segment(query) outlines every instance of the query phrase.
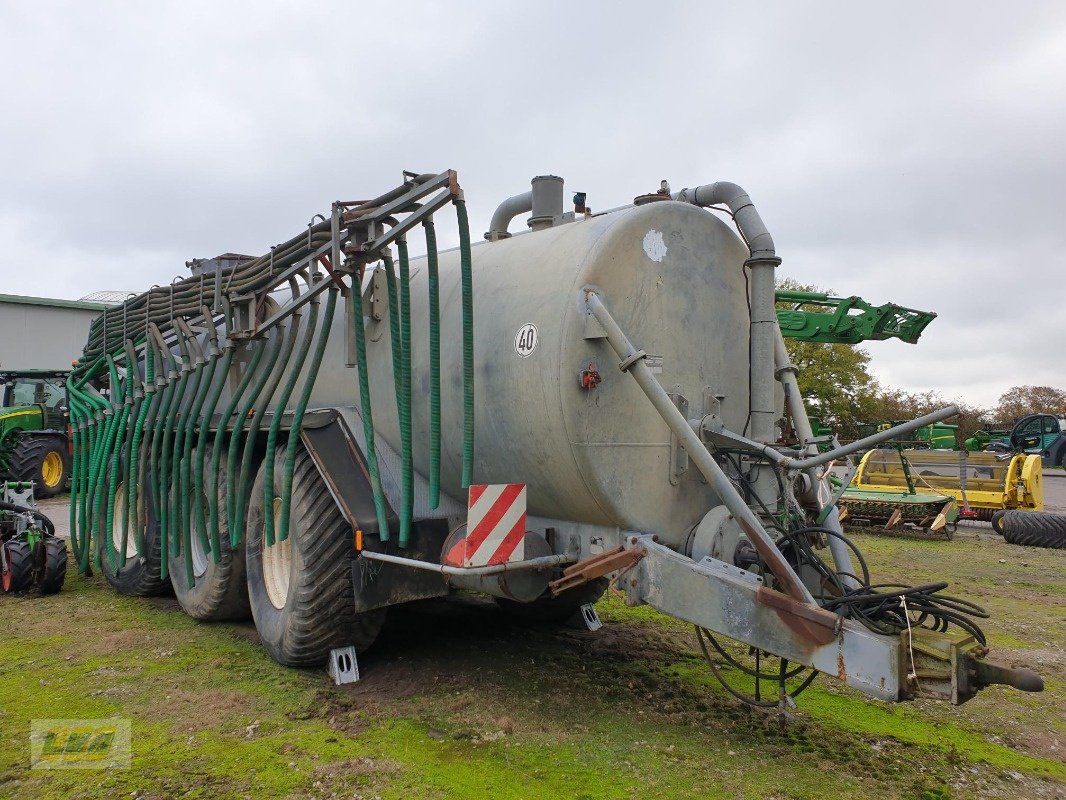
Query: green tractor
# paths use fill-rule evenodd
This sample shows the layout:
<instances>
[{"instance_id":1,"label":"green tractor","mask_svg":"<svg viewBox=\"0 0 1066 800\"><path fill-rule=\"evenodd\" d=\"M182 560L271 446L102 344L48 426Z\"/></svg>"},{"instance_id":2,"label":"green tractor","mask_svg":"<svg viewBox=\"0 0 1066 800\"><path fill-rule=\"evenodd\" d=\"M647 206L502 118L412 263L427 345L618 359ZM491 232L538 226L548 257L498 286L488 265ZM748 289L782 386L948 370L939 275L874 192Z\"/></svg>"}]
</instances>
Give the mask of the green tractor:
<instances>
[{"instance_id":1,"label":"green tractor","mask_svg":"<svg viewBox=\"0 0 1066 800\"><path fill-rule=\"evenodd\" d=\"M71 464L69 432L69 416L65 385L68 372L40 370L0 371L0 480L32 481L37 498L47 498L61 493L67 486Z\"/></svg>"}]
</instances>

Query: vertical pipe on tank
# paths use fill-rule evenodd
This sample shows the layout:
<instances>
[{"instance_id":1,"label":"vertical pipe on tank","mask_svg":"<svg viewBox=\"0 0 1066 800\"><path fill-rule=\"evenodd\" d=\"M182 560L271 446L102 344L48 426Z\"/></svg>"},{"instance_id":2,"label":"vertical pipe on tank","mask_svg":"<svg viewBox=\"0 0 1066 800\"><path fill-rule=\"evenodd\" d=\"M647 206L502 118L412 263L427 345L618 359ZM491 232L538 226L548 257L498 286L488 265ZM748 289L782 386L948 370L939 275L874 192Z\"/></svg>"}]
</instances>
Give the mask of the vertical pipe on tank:
<instances>
[{"instance_id":1,"label":"vertical pipe on tank","mask_svg":"<svg viewBox=\"0 0 1066 800\"><path fill-rule=\"evenodd\" d=\"M532 215L528 222L529 227L535 231L551 227L561 221L563 212L564 180L557 176L551 175L535 176L531 182L531 207Z\"/></svg>"},{"instance_id":2,"label":"vertical pipe on tank","mask_svg":"<svg viewBox=\"0 0 1066 800\"><path fill-rule=\"evenodd\" d=\"M750 435L753 440L765 443L774 442L775 403L774 398L774 341L776 326L774 268L782 262L776 255L773 239L746 191L737 184L722 181L683 190L672 195L673 199L703 207L720 204L726 205L751 254L745 265L751 272L751 291L750 408L751 412Z\"/></svg>"},{"instance_id":3,"label":"vertical pipe on tank","mask_svg":"<svg viewBox=\"0 0 1066 800\"><path fill-rule=\"evenodd\" d=\"M751 330L750 353L751 392L750 403L751 419L750 434L752 439L761 443L771 443L775 441L774 422L776 417L774 383L774 340L777 328L775 305L775 266L781 262L778 258L753 258L745 262L750 269L751 279Z\"/></svg>"}]
</instances>

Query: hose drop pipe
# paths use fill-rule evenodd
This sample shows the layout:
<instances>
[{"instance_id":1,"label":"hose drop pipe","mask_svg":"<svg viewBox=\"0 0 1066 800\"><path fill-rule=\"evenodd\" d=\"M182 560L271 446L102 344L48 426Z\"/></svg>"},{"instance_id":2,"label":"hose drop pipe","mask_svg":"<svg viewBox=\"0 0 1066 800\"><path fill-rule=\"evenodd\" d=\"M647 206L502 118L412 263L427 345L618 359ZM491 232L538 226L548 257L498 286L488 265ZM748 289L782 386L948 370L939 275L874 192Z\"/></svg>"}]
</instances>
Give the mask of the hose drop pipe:
<instances>
[{"instance_id":1,"label":"hose drop pipe","mask_svg":"<svg viewBox=\"0 0 1066 800\"><path fill-rule=\"evenodd\" d=\"M292 493L297 447L299 443L303 419L322 361L332 324L338 293L336 285L329 288L323 320L301 392L294 411L286 449L282 480L281 509L281 529L278 537L279 541L284 541L288 538L292 499Z\"/></svg>"},{"instance_id":2,"label":"hose drop pipe","mask_svg":"<svg viewBox=\"0 0 1066 800\"><path fill-rule=\"evenodd\" d=\"M399 298L402 353L401 376L403 382L401 392L402 398L400 426L402 451L401 458L402 485L401 490L401 527L398 544L401 548L408 545L413 515L413 453L412 430L412 390L411 361L412 355L411 334L410 263L406 239L401 237L397 242L399 273Z\"/></svg>"},{"instance_id":3,"label":"hose drop pipe","mask_svg":"<svg viewBox=\"0 0 1066 800\"><path fill-rule=\"evenodd\" d=\"M211 483L218 487L220 474L223 442L232 417L249 384L256 375L265 347L261 340L249 340L248 345L252 350L252 355L236 389L222 412L212 447L211 474ZM219 524L219 512L218 491L208 491L209 516L208 529L216 537ZM235 532L229 531L230 546L235 549L240 541L234 541ZM241 431L234 428L230 438L239 436ZM214 542L211 547L214 551Z\"/></svg>"},{"instance_id":4,"label":"hose drop pipe","mask_svg":"<svg viewBox=\"0 0 1066 800\"><path fill-rule=\"evenodd\" d=\"M412 498L409 491L407 478L411 469L410 404L410 395L405 389L409 382L409 371L405 372L406 363L404 357L405 346L397 290L397 281L393 259L386 251L383 255L386 277L390 330L391 356L393 369L394 389L401 443L402 476L399 515L399 543L401 547L406 545L409 539L412 521L410 511Z\"/></svg>"},{"instance_id":5,"label":"hose drop pipe","mask_svg":"<svg viewBox=\"0 0 1066 800\"><path fill-rule=\"evenodd\" d=\"M226 519L232 542L235 536L240 542L240 530L237 526L237 508L243 504L238 494L239 478L238 459L241 443L245 444L246 451L254 447L255 430L245 431L245 424L260 396L271 377L286 347L290 349L294 340L293 333L293 321L291 317L284 325L280 324L273 329L268 342L269 354L265 366L257 370L254 381L242 402L234 421L232 434L229 441L226 465Z\"/></svg>"},{"instance_id":6,"label":"hose drop pipe","mask_svg":"<svg viewBox=\"0 0 1066 800\"><path fill-rule=\"evenodd\" d=\"M674 405L645 362L646 353L634 347L596 294L586 288L585 293L588 310L602 326L609 344L621 360L619 367L623 372L629 372L667 424L713 489L733 515L781 586L783 591L794 599L810 605L816 605L813 597L739 493L715 461L680 410Z\"/></svg>"},{"instance_id":7,"label":"hose drop pipe","mask_svg":"<svg viewBox=\"0 0 1066 800\"><path fill-rule=\"evenodd\" d=\"M463 374L463 400L464 422L462 479L462 488L468 488L473 480L474 436L474 368L473 334L472 258L468 216L465 200L459 196L455 201L459 232L460 248L462 312Z\"/></svg>"},{"instance_id":8,"label":"hose drop pipe","mask_svg":"<svg viewBox=\"0 0 1066 800\"><path fill-rule=\"evenodd\" d=\"M751 438L761 443L772 443L775 439L774 354L777 323L775 304L775 269L781 262L775 251L773 239L746 191L736 184L728 182L718 182L676 192L673 199L703 207L722 204L727 206L750 252L750 257L744 264L751 270L751 328L750 364L751 388L750 406L751 412Z\"/></svg>"},{"instance_id":9,"label":"hose drop pipe","mask_svg":"<svg viewBox=\"0 0 1066 800\"><path fill-rule=\"evenodd\" d=\"M440 332L438 255L435 228L431 218L422 222L425 229L427 252L427 272L428 280L430 413L429 471L429 505L432 510L439 506L440 494L441 422Z\"/></svg>"},{"instance_id":10,"label":"hose drop pipe","mask_svg":"<svg viewBox=\"0 0 1066 800\"><path fill-rule=\"evenodd\" d=\"M307 321L297 354L295 365L289 372L285 383L277 400L268 431L263 466L265 477L263 484L264 509L271 509L274 496L274 479L277 444L285 409L294 390L300 373L300 368L306 360L315 336L319 310L319 296L315 294L309 302L310 308ZM271 547L275 542L274 513L264 513L264 539L266 546Z\"/></svg>"},{"instance_id":11,"label":"hose drop pipe","mask_svg":"<svg viewBox=\"0 0 1066 800\"><path fill-rule=\"evenodd\" d=\"M284 375L294 373L298 374L303 363L302 359L292 364L292 355L300 327L301 315L300 311L295 311L286 323L285 341L282 347L279 363L254 412L246 440L241 462L237 488L236 505L230 530L244 531L245 523L252 479L252 464L263 419L280 382ZM299 297L299 290L295 280L290 283L293 299ZM280 417L284 407L279 404L275 406L275 417ZM264 514L264 517L272 517L272 514ZM281 337L280 327L276 334ZM267 475L273 476L272 468Z\"/></svg>"},{"instance_id":12,"label":"hose drop pipe","mask_svg":"<svg viewBox=\"0 0 1066 800\"><path fill-rule=\"evenodd\" d=\"M389 542L390 534L383 489L381 484L379 467L376 453L375 436L370 393L366 345L365 322L361 297L357 297L352 308L357 360L357 369L360 404L360 415L362 420L367 462L378 525L378 537L381 542ZM361 272L358 279L353 272L351 290L353 294L359 291L361 284Z\"/></svg>"}]
</instances>

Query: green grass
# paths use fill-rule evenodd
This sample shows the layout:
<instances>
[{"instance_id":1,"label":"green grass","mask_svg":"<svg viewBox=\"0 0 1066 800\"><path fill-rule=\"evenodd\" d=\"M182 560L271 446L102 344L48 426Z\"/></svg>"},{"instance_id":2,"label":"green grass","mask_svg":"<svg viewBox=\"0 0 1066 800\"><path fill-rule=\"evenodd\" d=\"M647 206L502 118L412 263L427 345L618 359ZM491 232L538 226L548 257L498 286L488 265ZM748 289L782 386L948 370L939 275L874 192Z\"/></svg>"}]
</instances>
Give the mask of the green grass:
<instances>
[{"instance_id":1,"label":"green grass","mask_svg":"<svg viewBox=\"0 0 1066 800\"><path fill-rule=\"evenodd\" d=\"M47 598L0 599L0 742L0 798L332 798L621 798L642 797L772 798L962 798L988 796L1054 796L1066 786L1066 764L1054 741L1066 741L1066 682L1062 625L1066 554L1022 550L997 540L904 541L859 534L856 538L881 577L921 582L950 570L954 592L977 597L998 612L984 627L1008 657L1041 658L1049 689L1036 697L995 687L959 709L932 700L896 706L868 700L824 677L799 699L799 710L785 715L748 710L729 697L706 670L687 626L609 595L599 605L605 628L597 634L517 626L487 603L439 603L394 613L380 642L361 662L364 680L352 687L333 687L324 673L281 668L263 654L249 625L198 625L173 608L174 603L116 597L97 579L71 577L64 594ZM31 718L130 718L133 724L134 769L105 772L29 770L27 738Z\"/></svg>"}]
</instances>

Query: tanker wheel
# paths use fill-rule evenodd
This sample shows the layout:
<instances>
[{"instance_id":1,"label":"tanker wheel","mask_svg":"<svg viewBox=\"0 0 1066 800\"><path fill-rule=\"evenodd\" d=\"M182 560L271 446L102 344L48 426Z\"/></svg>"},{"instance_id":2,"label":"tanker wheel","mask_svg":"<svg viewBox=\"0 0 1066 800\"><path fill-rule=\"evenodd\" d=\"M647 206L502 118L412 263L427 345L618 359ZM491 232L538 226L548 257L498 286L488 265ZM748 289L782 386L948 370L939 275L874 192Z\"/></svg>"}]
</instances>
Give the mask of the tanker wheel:
<instances>
[{"instance_id":1,"label":"tanker wheel","mask_svg":"<svg viewBox=\"0 0 1066 800\"><path fill-rule=\"evenodd\" d=\"M39 550L36 577L38 587L42 595L58 593L62 588L67 570L68 554L66 544L63 540L53 536L47 536L42 542Z\"/></svg>"},{"instance_id":2,"label":"tanker wheel","mask_svg":"<svg viewBox=\"0 0 1066 800\"><path fill-rule=\"evenodd\" d=\"M112 522L108 529L106 501L107 481L106 475L103 484L104 499L99 510L97 546L102 573L109 584L120 594L131 596L152 596L170 593L170 581L160 578L161 550L160 533L148 480L138 481L135 513L128 521L125 549L125 564L121 560L123 529L123 509L128 509L128 497L125 484L120 478L117 483L112 509ZM137 551L137 538L143 541L140 557Z\"/></svg>"},{"instance_id":3,"label":"tanker wheel","mask_svg":"<svg viewBox=\"0 0 1066 800\"><path fill-rule=\"evenodd\" d=\"M273 516L275 537L281 526L281 496L284 450L280 446L269 504L263 494L267 479L265 465L261 466L253 486L246 529L246 573L251 610L262 644L273 659L286 666L323 667L332 648L353 645L359 653L371 646L384 622L385 609L355 613L352 576L353 534L303 445L298 448L293 477L291 513L288 538L267 547L264 540L266 512Z\"/></svg>"},{"instance_id":4,"label":"tanker wheel","mask_svg":"<svg viewBox=\"0 0 1066 800\"><path fill-rule=\"evenodd\" d=\"M205 492L200 499L206 528L208 524L209 508L206 491L217 491L219 511L218 532L220 557L217 563L212 557L209 544L201 539L195 520L195 510L190 511L194 519L190 536L190 559L192 567L192 585L190 586L184 553L178 558L169 560L170 579L177 599L185 613L196 619L206 621L241 621L249 619L251 615L245 571L244 537L235 549L231 546L229 529L226 518L225 466L222 462L217 479L205 473ZM209 537L211 532L205 529L205 534Z\"/></svg>"},{"instance_id":5,"label":"tanker wheel","mask_svg":"<svg viewBox=\"0 0 1066 800\"><path fill-rule=\"evenodd\" d=\"M1009 510L1004 513L1001 523L1004 533L1004 538L1008 543L1020 545L1059 549L1066 548L1066 515Z\"/></svg>"},{"instance_id":6,"label":"tanker wheel","mask_svg":"<svg viewBox=\"0 0 1066 800\"><path fill-rule=\"evenodd\" d=\"M23 592L31 588L33 577L33 562L31 550L27 542L19 539L13 539L2 544L5 551L4 567L0 572L0 589L4 593L14 593Z\"/></svg>"},{"instance_id":7,"label":"tanker wheel","mask_svg":"<svg viewBox=\"0 0 1066 800\"><path fill-rule=\"evenodd\" d=\"M993 513L990 519L991 526L994 532L1002 536L1004 534L1003 525L1003 517L1006 512L1004 509L999 509Z\"/></svg>"},{"instance_id":8,"label":"tanker wheel","mask_svg":"<svg viewBox=\"0 0 1066 800\"><path fill-rule=\"evenodd\" d=\"M600 578L562 593L554 598L548 593L529 603L523 603L503 598L495 598L498 605L511 616L527 622L538 623L562 623L575 614L583 605L597 602L607 589L608 583L607 578Z\"/></svg>"},{"instance_id":9,"label":"tanker wheel","mask_svg":"<svg viewBox=\"0 0 1066 800\"><path fill-rule=\"evenodd\" d=\"M10 458L9 472L17 480L33 480L34 490L36 498L48 498L56 495L64 490L69 476L70 464L67 441L64 436L56 435L23 434L16 443Z\"/></svg>"}]
</instances>

